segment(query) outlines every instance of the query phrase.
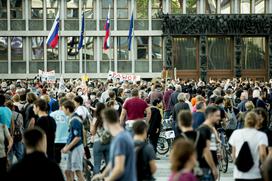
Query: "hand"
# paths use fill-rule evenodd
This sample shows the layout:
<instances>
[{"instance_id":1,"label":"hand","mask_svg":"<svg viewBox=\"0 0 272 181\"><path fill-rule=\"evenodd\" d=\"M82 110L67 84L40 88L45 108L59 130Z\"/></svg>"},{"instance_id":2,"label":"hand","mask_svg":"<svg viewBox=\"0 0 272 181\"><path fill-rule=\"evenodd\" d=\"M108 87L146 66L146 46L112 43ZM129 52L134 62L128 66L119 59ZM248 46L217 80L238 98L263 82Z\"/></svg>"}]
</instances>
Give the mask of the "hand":
<instances>
[{"instance_id":1,"label":"hand","mask_svg":"<svg viewBox=\"0 0 272 181\"><path fill-rule=\"evenodd\" d=\"M212 169L212 173L214 177L215 180L217 180L218 176L218 172L217 168L213 168L215 169Z\"/></svg>"},{"instance_id":2,"label":"hand","mask_svg":"<svg viewBox=\"0 0 272 181\"><path fill-rule=\"evenodd\" d=\"M159 133L159 129L158 130L157 128L156 133Z\"/></svg>"},{"instance_id":3,"label":"hand","mask_svg":"<svg viewBox=\"0 0 272 181\"><path fill-rule=\"evenodd\" d=\"M103 180L101 179L103 179L103 175L102 174L98 174L94 176L91 181Z\"/></svg>"},{"instance_id":4,"label":"hand","mask_svg":"<svg viewBox=\"0 0 272 181\"><path fill-rule=\"evenodd\" d=\"M68 153L69 151L67 144L61 151L63 153Z\"/></svg>"},{"instance_id":5,"label":"hand","mask_svg":"<svg viewBox=\"0 0 272 181\"><path fill-rule=\"evenodd\" d=\"M10 152L12 148L12 144L9 144L7 147L7 153L9 153Z\"/></svg>"}]
</instances>

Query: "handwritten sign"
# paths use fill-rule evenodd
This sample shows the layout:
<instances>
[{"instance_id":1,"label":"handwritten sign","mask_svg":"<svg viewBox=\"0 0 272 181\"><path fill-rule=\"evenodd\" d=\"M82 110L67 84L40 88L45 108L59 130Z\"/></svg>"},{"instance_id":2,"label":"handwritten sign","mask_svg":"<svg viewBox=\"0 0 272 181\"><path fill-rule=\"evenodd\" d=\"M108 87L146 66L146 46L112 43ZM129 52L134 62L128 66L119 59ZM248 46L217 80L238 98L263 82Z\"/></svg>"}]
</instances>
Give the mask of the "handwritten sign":
<instances>
[{"instance_id":1,"label":"handwritten sign","mask_svg":"<svg viewBox=\"0 0 272 181\"><path fill-rule=\"evenodd\" d=\"M131 74L123 74L115 72L109 71L108 75L108 79L119 79L121 81L140 81L140 76L138 76Z\"/></svg>"},{"instance_id":2,"label":"handwritten sign","mask_svg":"<svg viewBox=\"0 0 272 181\"><path fill-rule=\"evenodd\" d=\"M39 71L39 76L41 77L41 81L44 82L51 83L55 83L56 79L55 72L55 70L47 72L40 70Z\"/></svg>"}]
</instances>

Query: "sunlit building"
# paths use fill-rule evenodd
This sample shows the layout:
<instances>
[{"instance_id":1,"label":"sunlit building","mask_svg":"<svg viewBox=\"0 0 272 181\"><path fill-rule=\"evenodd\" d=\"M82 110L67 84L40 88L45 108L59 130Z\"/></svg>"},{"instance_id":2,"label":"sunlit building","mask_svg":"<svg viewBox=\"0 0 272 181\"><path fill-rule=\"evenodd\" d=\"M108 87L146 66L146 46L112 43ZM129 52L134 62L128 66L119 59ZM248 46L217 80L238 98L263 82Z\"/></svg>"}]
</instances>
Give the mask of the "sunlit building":
<instances>
[{"instance_id":1,"label":"sunlit building","mask_svg":"<svg viewBox=\"0 0 272 181\"><path fill-rule=\"evenodd\" d=\"M266 20L261 22L263 27L271 25L272 19L268 13L272 13L272 0L0 0L0 70L1 78L17 79L22 78L34 78L39 70L49 71L54 70L59 77L61 73L65 77L80 77L86 72L92 78L106 78L109 70L124 73L134 73L144 78L159 77L164 68L169 69L169 75L173 75L172 70L176 69L177 76L187 78L231 77L235 76L252 77L258 79L268 79L272 73L270 69L270 63L272 69L272 40L270 30L259 33L244 33L232 30L219 32L220 27L235 15L239 18L245 16L249 26L254 26L257 20L255 14ZM58 10L60 14L60 29L58 46L53 49L48 47L45 42ZM103 51L103 43L105 34L104 27L110 5L111 29L111 46L109 52ZM82 50L78 51L81 22L81 13L85 11L85 37ZM128 52L128 34L132 10L134 15L134 29L132 50ZM218 30L211 30L207 28L203 31L191 31L193 27L196 30L204 24L209 24L208 17L213 18ZM181 24L185 28L189 28L191 32L181 29ZM221 20L219 15L225 15ZM192 21L188 22L189 17Z\"/></svg>"}]
</instances>

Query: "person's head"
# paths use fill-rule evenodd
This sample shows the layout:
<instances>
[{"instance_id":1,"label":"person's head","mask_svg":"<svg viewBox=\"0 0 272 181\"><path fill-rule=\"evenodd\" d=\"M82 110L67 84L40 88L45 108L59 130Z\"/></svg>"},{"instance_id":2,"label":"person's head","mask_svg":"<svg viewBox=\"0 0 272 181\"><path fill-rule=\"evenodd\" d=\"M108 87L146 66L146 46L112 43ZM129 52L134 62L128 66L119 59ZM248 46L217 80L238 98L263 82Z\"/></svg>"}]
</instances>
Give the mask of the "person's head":
<instances>
[{"instance_id":1,"label":"person's head","mask_svg":"<svg viewBox=\"0 0 272 181\"><path fill-rule=\"evenodd\" d=\"M185 93L182 93L178 94L177 100L180 102L185 102L186 100L186 98Z\"/></svg>"},{"instance_id":2,"label":"person's head","mask_svg":"<svg viewBox=\"0 0 272 181\"><path fill-rule=\"evenodd\" d=\"M100 102L99 101L96 105L96 109L95 113L96 117L101 117L101 114L102 112L105 108L105 104L104 104Z\"/></svg>"},{"instance_id":3,"label":"person's head","mask_svg":"<svg viewBox=\"0 0 272 181\"><path fill-rule=\"evenodd\" d=\"M26 153L29 154L33 152L37 151L41 152L46 153L47 147L46 135L44 131L41 129L37 127L35 127L26 130L23 135L23 142L26 148Z\"/></svg>"},{"instance_id":4,"label":"person's head","mask_svg":"<svg viewBox=\"0 0 272 181\"><path fill-rule=\"evenodd\" d=\"M80 96L76 96L74 99L75 106L78 107L83 105L83 98Z\"/></svg>"},{"instance_id":5,"label":"person's head","mask_svg":"<svg viewBox=\"0 0 272 181\"><path fill-rule=\"evenodd\" d=\"M248 100L248 92L247 91L243 91L241 94L240 99L243 100Z\"/></svg>"},{"instance_id":6,"label":"person's head","mask_svg":"<svg viewBox=\"0 0 272 181\"><path fill-rule=\"evenodd\" d=\"M255 106L252 101L247 101L245 104L246 111L250 111L254 109L255 107Z\"/></svg>"},{"instance_id":7,"label":"person's head","mask_svg":"<svg viewBox=\"0 0 272 181\"><path fill-rule=\"evenodd\" d=\"M201 112L205 112L206 106L205 102L198 102L196 105L196 110Z\"/></svg>"},{"instance_id":8,"label":"person's head","mask_svg":"<svg viewBox=\"0 0 272 181\"><path fill-rule=\"evenodd\" d=\"M205 98L203 96L199 95L198 95L194 98L196 98L196 104L199 102L205 102Z\"/></svg>"},{"instance_id":9,"label":"person's head","mask_svg":"<svg viewBox=\"0 0 272 181\"><path fill-rule=\"evenodd\" d=\"M0 106L4 106L6 99L6 97L4 95L0 94Z\"/></svg>"},{"instance_id":10,"label":"person's head","mask_svg":"<svg viewBox=\"0 0 272 181\"><path fill-rule=\"evenodd\" d=\"M12 101L16 102L20 102L20 98L19 94L15 94L12 98Z\"/></svg>"},{"instance_id":11,"label":"person's head","mask_svg":"<svg viewBox=\"0 0 272 181\"><path fill-rule=\"evenodd\" d=\"M48 104L50 102L50 98L49 95L45 95L47 94L43 95L42 94L41 99L42 99L46 101Z\"/></svg>"},{"instance_id":12,"label":"person's head","mask_svg":"<svg viewBox=\"0 0 272 181\"><path fill-rule=\"evenodd\" d=\"M272 179L272 158L268 158L265 162L264 164L263 171L264 177L264 181L271 181Z\"/></svg>"},{"instance_id":13,"label":"person's head","mask_svg":"<svg viewBox=\"0 0 272 181\"><path fill-rule=\"evenodd\" d=\"M192 113L190 111L184 110L182 111L180 111L178 115L178 123L180 128L182 129L184 126L184 128L188 128L192 127Z\"/></svg>"},{"instance_id":14,"label":"person's head","mask_svg":"<svg viewBox=\"0 0 272 181\"><path fill-rule=\"evenodd\" d=\"M13 111L14 109L14 103L10 100L8 101L6 101L5 105L11 110Z\"/></svg>"},{"instance_id":15,"label":"person's head","mask_svg":"<svg viewBox=\"0 0 272 181\"><path fill-rule=\"evenodd\" d=\"M63 102L62 109L66 115L70 116L75 110L75 106L74 102L68 99L67 101Z\"/></svg>"},{"instance_id":16,"label":"person's head","mask_svg":"<svg viewBox=\"0 0 272 181\"><path fill-rule=\"evenodd\" d=\"M118 87L117 96L119 97L123 97L124 95L124 89L120 87L119 89Z\"/></svg>"},{"instance_id":17,"label":"person's head","mask_svg":"<svg viewBox=\"0 0 272 181\"><path fill-rule=\"evenodd\" d=\"M248 128L255 128L255 127L258 122L258 116L255 112L251 111L252 112L248 112L245 117L245 127Z\"/></svg>"},{"instance_id":18,"label":"person's head","mask_svg":"<svg viewBox=\"0 0 272 181\"><path fill-rule=\"evenodd\" d=\"M45 100L41 99L39 99L35 101L34 104L33 110L36 115L39 115L41 113L46 113L48 109L48 104Z\"/></svg>"},{"instance_id":19,"label":"person's head","mask_svg":"<svg viewBox=\"0 0 272 181\"><path fill-rule=\"evenodd\" d=\"M222 97L216 97L215 102L215 104L219 106L223 106L224 104L224 98Z\"/></svg>"},{"instance_id":20,"label":"person's head","mask_svg":"<svg viewBox=\"0 0 272 181\"><path fill-rule=\"evenodd\" d=\"M72 92L70 92L66 94L66 98L69 100L74 100L74 99L76 96L76 94Z\"/></svg>"},{"instance_id":21,"label":"person's head","mask_svg":"<svg viewBox=\"0 0 272 181\"><path fill-rule=\"evenodd\" d=\"M16 86L13 84L10 85L10 90L13 92L17 91L16 90Z\"/></svg>"},{"instance_id":22,"label":"person's head","mask_svg":"<svg viewBox=\"0 0 272 181\"><path fill-rule=\"evenodd\" d=\"M261 97L260 94L260 90L258 89L254 89L253 92L253 96L252 94L253 98L260 98Z\"/></svg>"},{"instance_id":23,"label":"person's head","mask_svg":"<svg viewBox=\"0 0 272 181\"><path fill-rule=\"evenodd\" d=\"M254 112L258 115L258 120L257 127L260 128L266 128L268 125L268 116L267 111L262 108L256 108L255 110L254 108Z\"/></svg>"},{"instance_id":24,"label":"person's head","mask_svg":"<svg viewBox=\"0 0 272 181\"><path fill-rule=\"evenodd\" d=\"M33 103L37 100L37 96L32 92L28 92L30 93L27 93L27 97L26 98L28 103L32 104Z\"/></svg>"},{"instance_id":25,"label":"person's head","mask_svg":"<svg viewBox=\"0 0 272 181\"><path fill-rule=\"evenodd\" d=\"M115 104L115 101L113 100L111 100L107 102L106 105L107 108L114 108Z\"/></svg>"},{"instance_id":26,"label":"person's head","mask_svg":"<svg viewBox=\"0 0 272 181\"><path fill-rule=\"evenodd\" d=\"M172 172L177 172L185 168L191 170L195 166L196 162L196 155L194 146L192 142L184 139L179 139L174 142L174 143L170 157L171 167Z\"/></svg>"},{"instance_id":27,"label":"person's head","mask_svg":"<svg viewBox=\"0 0 272 181\"><path fill-rule=\"evenodd\" d=\"M62 109L63 103L68 100L66 97L63 97L59 99L59 108Z\"/></svg>"},{"instance_id":28,"label":"person's head","mask_svg":"<svg viewBox=\"0 0 272 181\"><path fill-rule=\"evenodd\" d=\"M147 128L148 130L147 124L143 121L137 121L133 124L133 128L134 134L135 136L139 136L143 138L144 141L147 137Z\"/></svg>"},{"instance_id":29,"label":"person's head","mask_svg":"<svg viewBox=\"0 0 272 181\"><path fill-rule=\"evenodd\" d=\"M152 105L156 107L161 108L162 107L162 103L161 99L155 99L154 101L153 99Z\"/></svg>"},{"instance_id":30,"label":"person's head","mask_svg":"<svg viewBox=\"0 0 272 181\"><path fill-rule=\"evenodd\" d=\"M138 89L135 88L131 91L132 97L138 97L139 96L139 92Z\"/></svg>"},{"instance_id":31,"label":"person's head","mask_svg":"<svg viewBox=\"0 0 272 181\"><path fill-rule=\"evenodd\" d=\"M206 113L206 118L209 122L210 120L210 123L215 124L217 124L221 118L220 114L220 110L218 106L209 106L206 108L205 115Z\"/></svg>"},{"instance_id":32,"label":"person's head","mask_svg":"<svg viewBox=\"0 0 272 181\"><path fill-rule=\"evenodd\" d=\"M109 129L110 132L114 131L112 129L111 131L111 126L114 125L120 125L119 120L118 114L117 113L115 109L111 108L107 108L103 110L102 113L102 118L104 125L104 127Z\"/></svg>"},{"instance_id":33,"label":"person's head","mask_svg":"<svg viewBox=\"0 0 272 181\"><path fill-rule=\"evenodd\" d=\"M116 98L116 93L113 91L109 91L109 97L111 100L115 100Z\"/></svg>"}]
</instances>

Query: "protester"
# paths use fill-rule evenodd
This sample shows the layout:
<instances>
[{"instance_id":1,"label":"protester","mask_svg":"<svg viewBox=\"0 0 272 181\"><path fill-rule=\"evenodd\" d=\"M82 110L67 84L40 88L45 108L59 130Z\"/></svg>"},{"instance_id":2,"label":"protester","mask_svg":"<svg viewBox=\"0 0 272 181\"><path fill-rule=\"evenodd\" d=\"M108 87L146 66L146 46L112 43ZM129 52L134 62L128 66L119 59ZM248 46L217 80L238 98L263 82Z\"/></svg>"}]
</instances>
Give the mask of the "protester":
<instances>
[{"instance_id":1,"label":"protester","mask_svg":"<svg viewBox=\"0 0 272 181\"><path fill-rule=\"evenodd\" d=\"M14 128L11 126L15 126L13 125L12 124L12 112L9 108L5 106L5 103L6 99L4 95L0 95L0 123L6 125L9 130L10 128L10 130Z\"/></svg>"},{"instance_id":2,"label":"protester","mask_svg":"<svg viewBox=\"0 0 272 181\"><path fill-rule=\"evenodd\" d=\"M22 111L24 116L24 122L25 128L30 127L30 128L34 126L37 119L37 115L36 117L33 109L34 105L33 103L37 100L37 96L32 92L30 92L28 93L26 98L27 102L24 107Z\"/></svg>"},{"instance_id":3,"label":"protester","mask_svg":"<svg viewBox=\"0 0 272 181\"><path fill-rule=\"evenodd\" d=\"M136 151L136 158L137 176L137 180L140 181L151 181L155 180L153 176L157 169L156 162L156 155L154 149L152 145L147 143L147 128L148 130L147 124L143 121L137 121L133 126L134 136L134 140Z\"/></svg>"},{"instance_id":4,"label":"protester","mask_svg":"<svg viewBox=\"0 0 272 181\"><path fill-rule=\"evenodd\" d=\"M206 106L204 102L198 102L196 105L196 112L193 112L192 114L193 124L193 128L196 129L205 121L205 112Z\"/></svg>"},{"instance_id":5,"label":"protester","mask_svg":"<svg viewBox=\"0 0 272 181\"><path fill-rule=\"evenodd\" d=\"M267 155L266 152L266 148L268 145L268 140L266 134L255 129L258 122L258 115L253 112L249 112L245 118L245 128L234 131L229 140L229 142L232 147L232 156L235 163L234 169L233 176L236 181L243 180L252 180L257 181L262 179L261 173L259 167L259 163L264 163L265 159ZM242 149L246 142L248 146L247 149ZM239 164L241 161L241 164L237 165L237 158L239 158ZM247 162L252 159L253 163ZM246 155L246 157L240 156L241 155Z\"/></svg>"},{"instance_id":6,"label":"protester","mask_svg":"<svg viewBox=\"0 0 272 181\"><path fill-rule=\"evenodd\" d=\"M74 175L76 174L77 177L79 181L84 181L83 175L82 170L83 172L83 158L84 154L83 141L83 128L82 121L78 114L76 113L75 112L75 105L72 101L68 100L62 104L62 109L64 112L69 118L69 133L67 141L67 143L63 149L62 148L62 153L68 153L68 157L67 168L65 169L65 173L67 181L74 181Z\"/></svg>"},{"instance_id":7,"label":"protester","mask_svg":"<svg viewBox=\"0 0 272 181\"><path fill-rule=\"evenodd\" d=\"M61 170L56 163L52 162L51 160L47 158L46 153L47 148L46 133L42 129L38 128L32 128L24 132L23 138L26 148L26 154L23 159L11 167L11 168L8 172L7 180L12 181L24 180L35 181L33 180L46 181L50 180L59 181L65 181Z\"/></svg>"},{"instance_id":8,"label":"protester","mask_svg":"<svg viewBox=\"0 0 272 181\"><path fill-rule=\"evenodd\" d=\"M194 145L189 141L181 139L179 139L174 143L170 158L171 165L171 169L172 173L169 179L169 181L185 181L183 180L190 181L197 181L197 179L195 176L192 172L193 169L196 163L196 155ZM182 148L184 149L179 149Z\"/></svg>"},{"instance_id":9,"label":"protester","mask_svg":"<svg viewBox=\"0 0 272 181\"><path fill-rule=\"evenodd\" d=\"M92 180L102 179L105 178L105 180L133 181L137 181L136 168L136 162L134 150L134 146L133 141L130 134L124 130L119 121L118 116L115 110L111 108L106 108L102 113L102 118L106 127L114 138L111 143L110 150L110 162L102 174L97 174L99 175L94 176Z\"/></svg>"},{"instance_id":10,"label":"protester","mask_svg":"<svg viewBox=\"0 0 272 181\"><path fill-rule=\"evenodd\" d=\"M164 119L168 119L169 118L171 114L170 103L171 94L175 91L173 91L173 86L170 84L169 84L167 89L164 93L163 98L164 114Z\"/></svg>"}]
</instances>

